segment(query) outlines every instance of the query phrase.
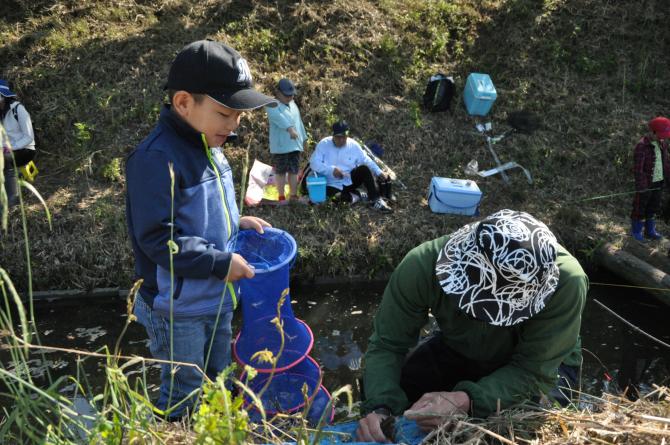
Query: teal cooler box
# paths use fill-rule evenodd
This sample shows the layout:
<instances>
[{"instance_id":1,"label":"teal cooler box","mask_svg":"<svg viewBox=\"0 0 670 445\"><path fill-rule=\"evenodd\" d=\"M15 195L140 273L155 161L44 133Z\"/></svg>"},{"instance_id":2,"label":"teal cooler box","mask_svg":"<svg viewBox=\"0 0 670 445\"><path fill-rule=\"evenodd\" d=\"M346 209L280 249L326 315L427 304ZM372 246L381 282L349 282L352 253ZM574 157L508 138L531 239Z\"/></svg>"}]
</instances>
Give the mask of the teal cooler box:
<instances>
[{"instance_id":1,"label":"teal cooler box","mask_svg":"<svg viewBox=\"0 0 670 445\"><path fill-rule=\"evenodd\" d=\"M482 193L474 181L439 177L433 177L428 192L428 201L431 211L435 213L445 213L461 215L474 216L479 215L479 205L482 197Z\"/></svg>"},{"instance_id":2,"label":"teal cooler box","mask_svg":"<svg viewBox=\"0 0 670 445\"><path fill-rule=\"evenodd\" d=\"M323 203L326 199L326 178L322 176L313 176L311 175L306 178L306 184L309 197L311 202L316 203Z\"/></svg>"},{"instance_id":3,"label":"teal cooler box","mask_svg":"<svg viewBox=\"0 0 670 445\"><path fill-rule=\"evenodd\" d=\"M470 115L474 115L483 116L487 115L496 99L497 95L496 90L488 74L478 73L471 73L467 79L463 95L465 104L467 111Z\"/></svg>"}]
</instances>

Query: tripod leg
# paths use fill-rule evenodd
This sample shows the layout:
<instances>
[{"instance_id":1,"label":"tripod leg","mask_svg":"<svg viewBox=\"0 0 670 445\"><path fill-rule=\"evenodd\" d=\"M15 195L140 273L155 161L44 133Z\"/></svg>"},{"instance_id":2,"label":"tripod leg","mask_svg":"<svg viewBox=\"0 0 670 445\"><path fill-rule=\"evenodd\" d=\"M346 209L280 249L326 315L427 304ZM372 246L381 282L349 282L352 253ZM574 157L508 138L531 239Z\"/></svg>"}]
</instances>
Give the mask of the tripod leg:
<instances>
[{"instance_id":1,"label":"tripod leg","mask_svg":"<svg viewBox=\"0 0 670 445\"><path fill-rule=\"evenodd\" d=\"M491 141L491 138L487 136L487 145L496 163L497 167L501 167L501 163L496 153L493 148ZM506 173L502 170L501 169L500 173L503 179L506 184L509 184L509 178Z\"/></svg>"}]
</instances>

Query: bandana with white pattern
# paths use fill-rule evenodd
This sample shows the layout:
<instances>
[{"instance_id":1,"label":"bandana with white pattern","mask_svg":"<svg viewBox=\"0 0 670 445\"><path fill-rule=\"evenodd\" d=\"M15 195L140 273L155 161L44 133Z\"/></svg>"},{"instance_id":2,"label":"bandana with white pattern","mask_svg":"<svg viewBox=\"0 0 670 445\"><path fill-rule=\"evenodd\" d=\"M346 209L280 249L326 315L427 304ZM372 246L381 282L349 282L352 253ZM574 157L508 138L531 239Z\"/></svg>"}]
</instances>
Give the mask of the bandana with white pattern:
<instances>
[{"instance_id":1,"label":"bandana with white pattern","mask_svg":"<svg viewBox=\"0 0 670 445\"><path fill-rule=\"evenodd\" d=\"M440 285L447 295L457 299L459 308L470 316L496 326L510 326L525 321L543 309L558 285L559 271L556 261L558 245L556 238L547 226L527 213L505 209L495 213L480 222L467 225L452 234L438 256L435 271Z\"/></svg>"}]
</instances>

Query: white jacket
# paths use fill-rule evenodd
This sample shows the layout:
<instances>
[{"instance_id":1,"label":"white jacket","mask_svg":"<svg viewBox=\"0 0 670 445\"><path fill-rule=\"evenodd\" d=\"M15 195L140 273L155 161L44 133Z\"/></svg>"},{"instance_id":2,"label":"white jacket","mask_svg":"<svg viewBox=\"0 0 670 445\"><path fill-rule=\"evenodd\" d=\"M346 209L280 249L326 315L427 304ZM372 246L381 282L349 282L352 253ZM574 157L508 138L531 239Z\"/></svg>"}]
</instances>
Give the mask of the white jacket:
<instances>
[{"instance_id":1,"label":"white jacket","mask_svg":"<svg viewBox=\"0 0 670 445\"><path fill-rule=\"evenodd\" d=\"M12 150L29 149L35 149L35 142L32 124L30 116L25 107L20 102L13 102L2 121L2 124L9 140ZM2 136L2 145L7 146L7 141Z\"/></svg>"},{"instance_id":2,"label":"white jacket","mask_svg":"<svg viewBox=\"0 0 670 445\"><path fill-rule=\"evenodd\" d=\"M326 137L318 143L310 159L310 165L313 171L326 177L327 186L333 187L340 190L344 187L352 184L350 173L353 169L361 165L366 165L370 169L374 176L380 175L382 171L371 158L367 155L356 141L348 137L346 143L343 147L336 147L331 137ZM339 168L344 174L344 178L337 178L333 176L333 171L335 167Z\"/></svg>"}]
</instances>

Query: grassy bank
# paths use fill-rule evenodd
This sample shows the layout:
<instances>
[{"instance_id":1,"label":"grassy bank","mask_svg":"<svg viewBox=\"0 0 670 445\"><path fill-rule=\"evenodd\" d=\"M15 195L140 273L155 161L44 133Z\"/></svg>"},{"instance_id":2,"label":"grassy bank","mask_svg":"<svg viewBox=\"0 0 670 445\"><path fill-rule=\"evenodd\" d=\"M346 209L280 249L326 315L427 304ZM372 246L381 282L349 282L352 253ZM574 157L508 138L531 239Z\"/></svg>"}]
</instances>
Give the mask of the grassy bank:
<instances>
[{"instance_id":1,"label":"grassy bank","mask_svg":"<svg viewBox=\"0 0 670 445\"><path fill-rule=\"evenodd\" d=\"M348 119L358 137L380 141L386 149L385 159L409 188L400 192L395 214L385 216L363 207L258 208L245 210L291 232L299 243L300 259L294 271L306 277L322 275L372 275L389 272L412 246L457 228L470 218L431 214L424 200L431 176L464 177L463 169L470 159L477 159L482 169L494 166L482 137L474 132L475 119L465 113L460 95L468 72L489 72L499 93L490 118L497 130L504 131L506 114L523 108L539 114L543 125L535 134L510 136L495 147L503 161L514 160L530 170L535 182L529 186L522 174L512 171L509 187L497 176L477 181L484 194L482 215L507 206L528 211L548 223L567 247L584 258L597 243L625 234L630 196L578 202L587 197L632 191L632 149L650 117L670 113L670 86L667 82L668 39L661 1L532 0L378 1L240 1L130 0L122 3L105 0L39 1L7 0L0 5L0 57L3 61L1 77L10 79L32 116L37 135L40 174L36 184L52 209L54 229L50 233L37 201L29 197L29 227L36 289L128 286L132 280L132 256L125 232L123 158L154 125L163 97L162 87L171 58L186 43L206 36L228 42L248 58L258 86L267 93L281 76L296 80L304 121L314 141L328 134L329 125L338 117ZM241 129L241 143L228 151L239 185L247 156L269 162L266 118L262 112L247 116ZM427 78L438 70L454 76L457 87L453 113L427 114L418 107ZM14 212L9 233L0 238L0 262L21 289L26 282L19 217Z\"/></svg>"}]
</instances>

